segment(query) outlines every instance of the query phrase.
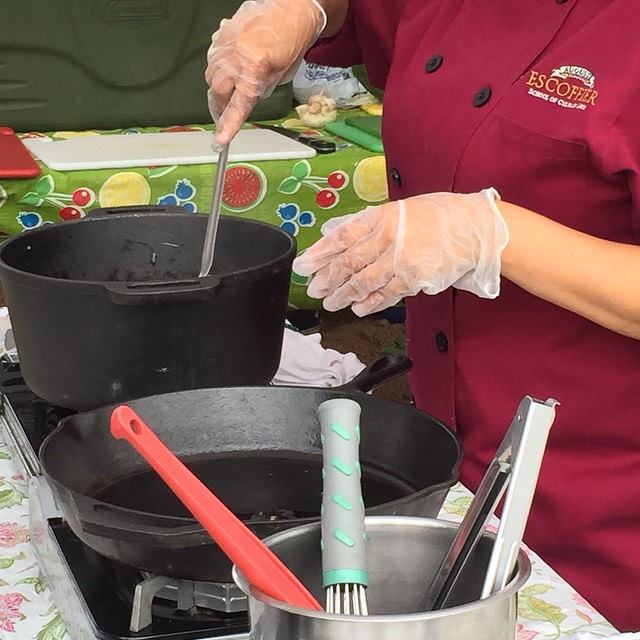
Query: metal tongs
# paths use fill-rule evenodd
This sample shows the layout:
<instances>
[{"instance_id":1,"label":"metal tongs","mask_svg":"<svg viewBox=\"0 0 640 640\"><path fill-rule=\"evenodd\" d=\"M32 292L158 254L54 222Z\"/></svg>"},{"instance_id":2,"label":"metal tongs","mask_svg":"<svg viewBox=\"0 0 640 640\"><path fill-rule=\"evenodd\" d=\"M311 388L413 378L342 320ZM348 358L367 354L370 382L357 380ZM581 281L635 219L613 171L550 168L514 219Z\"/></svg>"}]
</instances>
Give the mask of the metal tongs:
<instances>
[{"instance_id":1,"label":"metal tongs","mask_svg":"<svg viewBox=\"0 0 640 640\"><path fill-rule=\"evenodd\" d=\"M499 527L486 573L480 598L483 599L506 586L514 570L535 490L549 432L555 417L556 400L550 399L544 402L525 396L521 402L513 419L485 474L476 494L437 573L420 605L419 611L437 610L444 607L465 566L484 531L487 524L508 487Z\"/></svg>"}]
</instances>

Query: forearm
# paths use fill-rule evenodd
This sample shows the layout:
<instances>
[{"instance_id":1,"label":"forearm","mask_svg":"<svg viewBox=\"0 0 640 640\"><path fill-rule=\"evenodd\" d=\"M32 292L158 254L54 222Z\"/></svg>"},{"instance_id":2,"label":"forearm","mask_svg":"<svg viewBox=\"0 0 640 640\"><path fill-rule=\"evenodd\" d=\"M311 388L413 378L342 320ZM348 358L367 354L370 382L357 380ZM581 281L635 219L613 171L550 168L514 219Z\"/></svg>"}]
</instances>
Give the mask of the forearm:
<instances>
[{"instance_id":1,"label":"forearm","mask_svg":"<svg viewBox=\"0 0 640 640\"><path fill-rule=\"evenodd\" d=\"M640 339L640 246L622 244L603 240L571 229L542 216L512 204L500 202L499 209L509 229L509 242L502 255L502 275L534 295L574 312L618 333Z\"/></svg>"},{"instance_id":2,"label":"forearm","mask_svg":"<svg viewBox=\"0 0 640 640\"><path fill-rule=\"evenodd\" d=\"M330 37L336 35L343 25L348 12L349 0L318 0L318 2L323 8L327 15L327 26L321 36L322 37Z\"/></svg>"}]
</instances>

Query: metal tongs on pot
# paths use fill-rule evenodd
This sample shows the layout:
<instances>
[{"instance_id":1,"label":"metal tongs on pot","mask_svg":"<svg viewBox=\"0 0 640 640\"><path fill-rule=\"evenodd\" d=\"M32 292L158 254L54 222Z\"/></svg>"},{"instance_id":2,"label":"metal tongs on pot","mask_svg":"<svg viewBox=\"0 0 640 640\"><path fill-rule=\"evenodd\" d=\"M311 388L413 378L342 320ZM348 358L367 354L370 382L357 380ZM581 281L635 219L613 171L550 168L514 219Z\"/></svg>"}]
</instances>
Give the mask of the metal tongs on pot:
<instances>
[{"instance_id":1,"label":"metal tongs on pot","mask_svg":"<svg viewBox=\"0 0 640 640\"><path fill-rule=\"evenodd\" d=\"M207 225L204 243L199 278L207 277L212 270L217 232L219 224L220 210L224 186L224 181L230 145L224 145L220 147L217 167L214 191L212 201L211 209Z\"/></svg>"},{"instance_id":2,"label":"metal tongs on pot","mask_svg":"<svg viewBox=\"0 0 640 640\"><path fill-rule=\"evenodd\" d=\"M420 605L419 611L437 610L444 608L465 566L482 535L488 522L508 487L499 527L486 573L480 598L483 599L506 586L514 570L535 490L549 432L555 417L556 400L549 399L543 403L526 395L521 402L513 419L485 474L476 494L436 575Z\"/></svg>"}]
</instances>

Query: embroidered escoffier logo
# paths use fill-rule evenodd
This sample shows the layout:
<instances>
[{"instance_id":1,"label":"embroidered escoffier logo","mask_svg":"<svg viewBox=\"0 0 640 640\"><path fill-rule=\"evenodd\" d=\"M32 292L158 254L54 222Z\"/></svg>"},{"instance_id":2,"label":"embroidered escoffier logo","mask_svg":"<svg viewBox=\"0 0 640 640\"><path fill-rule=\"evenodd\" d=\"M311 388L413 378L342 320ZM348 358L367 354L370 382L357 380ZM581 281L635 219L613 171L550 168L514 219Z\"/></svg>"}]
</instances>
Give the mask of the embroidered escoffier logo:
<instances>
[{"instance_id":1,"label":"embroidered escoffier logo","mask_svg":"<svg viewBox=\"0 0 640 640\"><path fill-rule=\"evenodd\" d=\"M572 109L583 111L596 104L598 93L595 89L595 75L589 70L581 66L569 65L563 65L553 69L550 73L530 70L526 82L529 96L540 99L563 108Z\"/></svg>"},{"instance_id":2,"label":"embroidered escoffier logo","mask_svg":"<svg viewBox=\"0 0 640 640\"><path fill-rule=\"evenodd\" d=\"M573 79L580 80L586 87L593 89L595 85L595 76L590 70L577 66L564 65L553 70L550 76L565 79Z\"/></svg>"}]
</instances>

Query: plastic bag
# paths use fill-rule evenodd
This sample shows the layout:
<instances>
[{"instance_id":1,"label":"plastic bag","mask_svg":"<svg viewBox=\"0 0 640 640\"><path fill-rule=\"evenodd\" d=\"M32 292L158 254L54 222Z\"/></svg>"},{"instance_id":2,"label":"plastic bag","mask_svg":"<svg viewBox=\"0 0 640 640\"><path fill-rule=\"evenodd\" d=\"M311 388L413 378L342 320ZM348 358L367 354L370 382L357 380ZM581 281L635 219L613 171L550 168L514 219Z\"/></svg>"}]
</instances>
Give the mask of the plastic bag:
<instances>
[{"instance_id":1,"label":"plastic bag","mask_svg":"<svg viewBox=\"0 0 640 640\"><path fill-rule=\"evenodd\" d=\"M322 94L335 100L339 108L357 107L363 104L376 101L373 97L355 76L350 68L329 67L303 61L297 71L293 79L293 89L296 100L301 103L306 103L312 95Z\"/></svg>"}]
</instances>

